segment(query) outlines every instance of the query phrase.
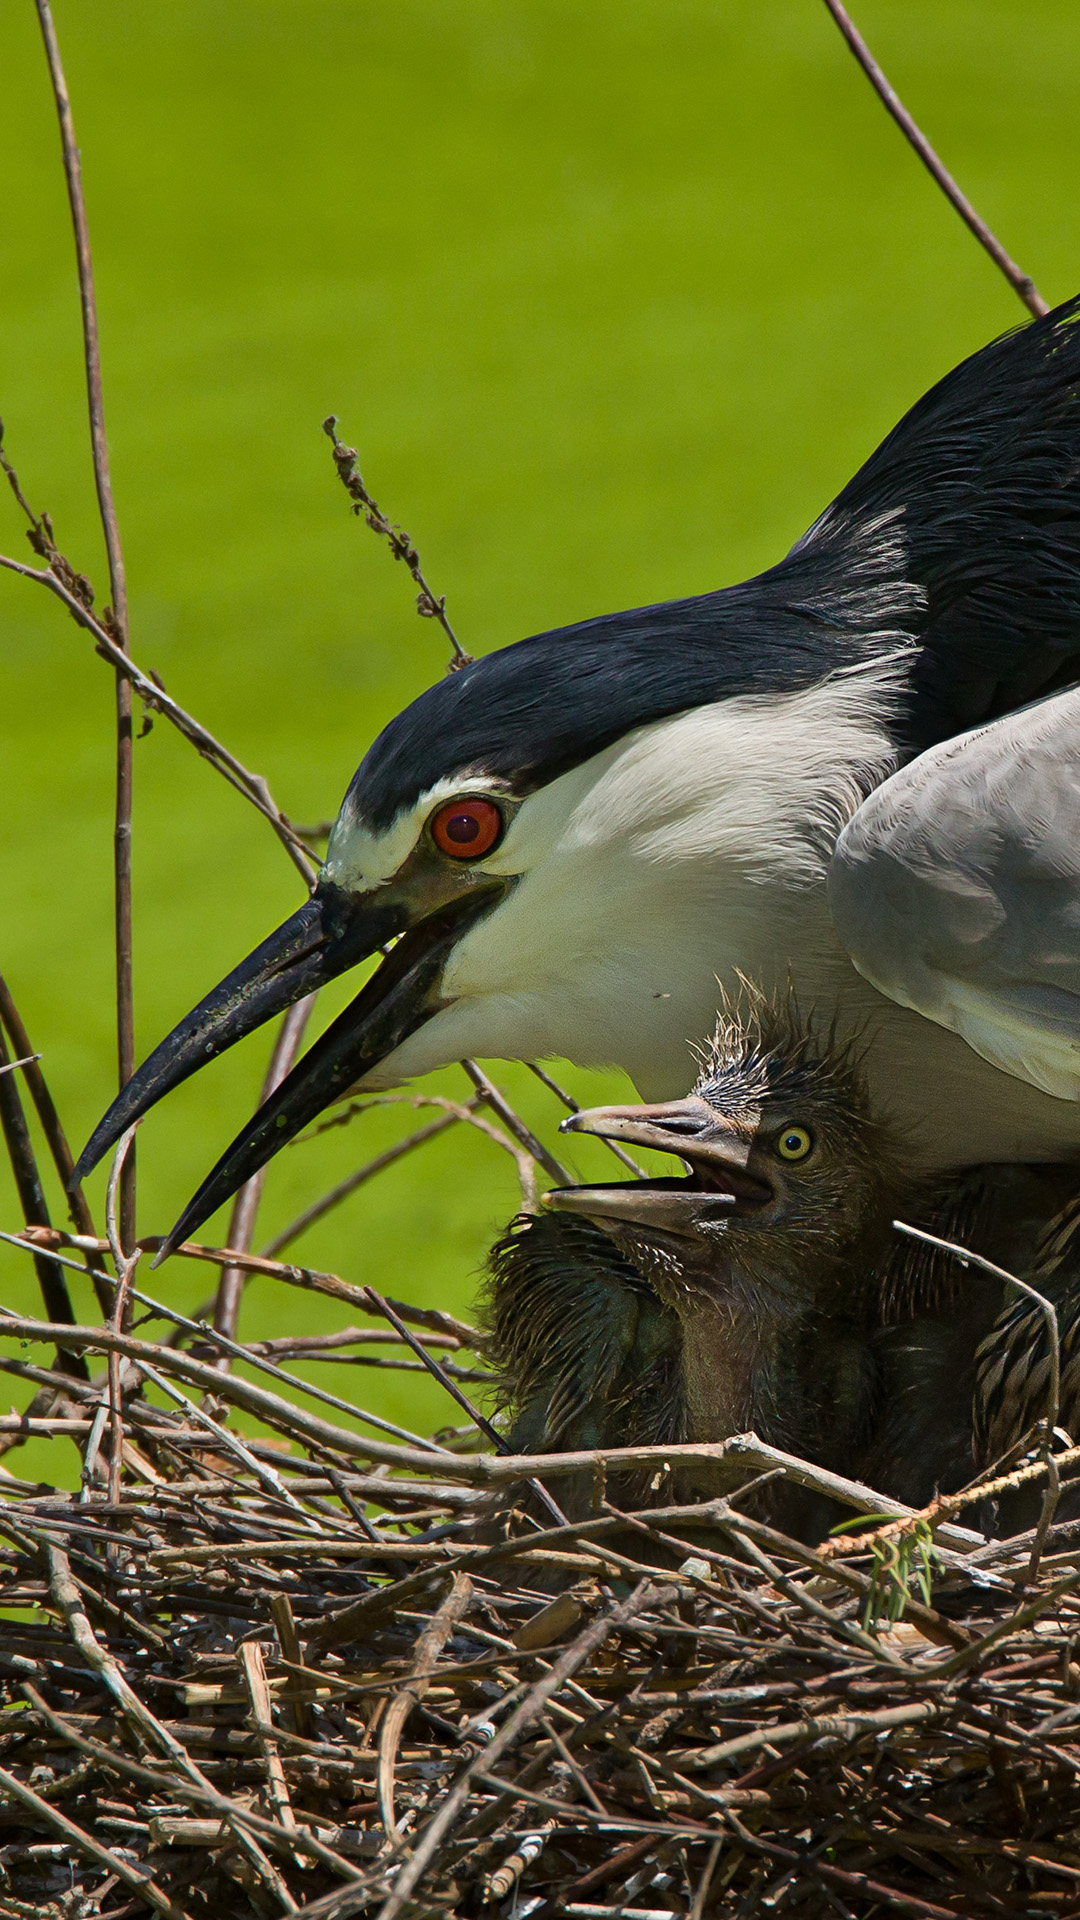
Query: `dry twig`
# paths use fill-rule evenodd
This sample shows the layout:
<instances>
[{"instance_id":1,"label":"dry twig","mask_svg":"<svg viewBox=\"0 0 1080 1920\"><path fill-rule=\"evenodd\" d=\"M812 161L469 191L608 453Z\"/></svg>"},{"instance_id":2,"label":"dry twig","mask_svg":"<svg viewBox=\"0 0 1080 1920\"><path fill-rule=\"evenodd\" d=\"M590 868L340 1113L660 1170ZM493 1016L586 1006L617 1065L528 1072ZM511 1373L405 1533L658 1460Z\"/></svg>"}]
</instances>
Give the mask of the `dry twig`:
<instances>
[{"instance_id":1,"label":"dry twig","mask_svg":"<svg viewBox=\"0 0 1080 1920\"><path fill-rule=\"evenodd\" d=\"M423 618L436 618L451 644L452 654L449 670L454 671L473 663L472 658L461 646L450 624L446 611L445 596L436 595L424 576L417 551L408 534L391 522L368 491L359 472L357 450L343 445L337 433L337 418L331 414L323 423L323 429L332 442L334 463L340 479L353 503L353 511L364 519L369 528L387 541L394 559L404 563L417 588L417 611Z\"/></svg>"},{"instance_id":2,"label":"dry twig","mask_svg":"<svg viewBox=\"0 0 1080 1920\"><path fill-rule=\"evenodd\" d=\"M260 1095L260 1104L266 1101L289 1072L296 1061L317 995L313 994L295 1004L282 1018ZM229 1247L245 1252L250 1250L267 1169L265 1165L240 1188L233 1202L227 1238ZM213 1316L215 1330L227 1336L235 1336L246 1277L241 1268L232 1266L223 1268L219 1282ZM222 1356L222 1369L229 1365L227 1356Z\"/></svg>"},{"instance_id":3,"label":"dry twig","mask_svg":"<svg viewBox=\"0 0 1080 1920\"><path fill-rule=\"evenodd\" d=\"M1001 271L1030 313L1037 318L1048 312L1049 307L1032 280L1013 260L972 205L942 162L893 88L840 0L823 0L859 65L888 111L960 217Z\"/></svg>"},{"instance_id":4,"label":"dry twig","mask_svg":"<svg viewBox=\"0 0 1080 1920\"><path fill-rule=\"evenodd\" d=\"M29 1225L49 1227L49 1212L15 1078L12 1073L0 1073L0 1121L25 1222ZM53 1255L43 1251L34 1254L34 1263L46 1312L51 1320L61 1324L74 1322L75 1315L62 1265ZM57 1363L61 1370L81 1380L88 1377L85 1363L63 1347L57 1346ZM0 1065L10 1064L7 1048L0 1028Z\"/></svg>"},{"instance_id":5,"label":"dry twig","mask_svg":"<svg viewBox=\"0 0 1080 1920\"><path fill-rule=\"evenodd\" d=\"M83 344L92 456L100 517L107 555L112 603L102 617L123 653L128 651L128 616L126 578L121 540L112 489L101 374L100 345L91 246L83 187L80 156L63 65L48 0L35 0L58 116L65 174L74 232L81 305ZM131 873L133 762L132 688L126 675L116 672L117 747L114 840L114 887L118 1077L121 1090L135 1071ZM121 1192L122 1240L129 1247L136 1236L134 1156L128 1156Z\"/></svg>"},{"instance_id":6,"label":"dry twig","mask_svg":"<svg viewBox=\"0 0 1080 1920\"><path fill-rule=\"evenodd\" d=\"M7 1032L15 1052L23 1057L16 1063L22 1070L61 1185L67 1197L71 1220L79 1233L94 1236L93 1219L81 1185L73 1182L74 1161L61 1120L39 1063L42 1057L33 1050L28 1033L6 980L0 974L0 1022ZM96 1295L103 1314L110 1312L111 1295L100 1279L105 1270L101 1252L95 1251L87 1254Z\"/></svg>"}]
</instances>

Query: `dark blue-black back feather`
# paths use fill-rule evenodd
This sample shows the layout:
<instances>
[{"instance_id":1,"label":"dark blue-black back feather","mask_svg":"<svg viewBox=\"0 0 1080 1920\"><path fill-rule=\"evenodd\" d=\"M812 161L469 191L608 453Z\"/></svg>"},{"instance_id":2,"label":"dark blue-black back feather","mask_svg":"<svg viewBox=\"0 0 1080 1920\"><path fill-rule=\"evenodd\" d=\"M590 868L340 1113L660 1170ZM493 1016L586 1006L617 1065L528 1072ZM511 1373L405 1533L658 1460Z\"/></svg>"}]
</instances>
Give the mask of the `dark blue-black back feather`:
<instances>
[{"instance_id":1,"label":"dark blue-black back feather","mask_svg":"<svg viewBox=\"0 0 1080 1920\"><path fill-rule=\"evenodd\" d=\"M386 728L363 761L349 791L353 813L378 832L437 779L465 770L526 792L551 780L638 726L726 696L792 692L835 671L899 651L905 696L896 703L897 742L910 753L1071 680L1080 672L1080 297L1002 337L955 368L912 408L783 561L762 575L714 593L596 618L526 639L485 657L427 690Z\"/></svg>"}]
</instances>

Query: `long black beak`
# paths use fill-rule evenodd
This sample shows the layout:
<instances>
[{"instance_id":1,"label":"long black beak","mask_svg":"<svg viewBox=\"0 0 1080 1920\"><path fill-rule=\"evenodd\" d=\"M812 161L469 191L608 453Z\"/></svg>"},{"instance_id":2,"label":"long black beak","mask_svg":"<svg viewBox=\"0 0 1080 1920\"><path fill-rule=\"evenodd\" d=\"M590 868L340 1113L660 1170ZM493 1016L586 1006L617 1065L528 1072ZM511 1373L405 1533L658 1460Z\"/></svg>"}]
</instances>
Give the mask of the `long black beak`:
<instances>
[{"instance_id":1,"label":"long black beak","mask_svg":"<svg viewBox=\"0 0 1080 1920\"><path fill-rule=\"evenodd\" d=\"M403 928L406 916L399 904L365 902L334 886L322 886L223 980L154 1050L108 1109L87 1144L74 1171L72 1184L84 1179L123 1133L171 1090L265 1022L317 988L363 960Z\"/></svg>"},{"instance_id":2,"label":"long black beak","mask_svg":"<svg viewBox=\"0 0 1080 1920\"><path fill-rule=\"evenodd\" d=\"M440 1007L439 982L447 956L468 926L493 907L502 887L479 888L406 928L408 908L399 902L352 896L334 886L320 886L309 900L246 959L174 1029L136 1073L98 1125L72 1177L81 1180L135 1120L199 1068L302 997L361 961L398 933L402 935L357 997L309 1050L233 1142L194 1197L158 1255L159 1260L190 1234L315 1116L377 1064Z\"/></svg>"},{"instance_id":3,"label":"long black beak","mask_svg":"<svg viewBox=\"0 0 1080 1920\"><path fill-rule=\"evenodd\" d=\"M358 996L315 1043L241 1131L190 1202L154 1260L155 1267L318 1114L380 1062L440 1007L439 986L445 961L468 924L490 905L490 897L474 896L422 921L403 935Z\"/></svg>"}]
</instances>

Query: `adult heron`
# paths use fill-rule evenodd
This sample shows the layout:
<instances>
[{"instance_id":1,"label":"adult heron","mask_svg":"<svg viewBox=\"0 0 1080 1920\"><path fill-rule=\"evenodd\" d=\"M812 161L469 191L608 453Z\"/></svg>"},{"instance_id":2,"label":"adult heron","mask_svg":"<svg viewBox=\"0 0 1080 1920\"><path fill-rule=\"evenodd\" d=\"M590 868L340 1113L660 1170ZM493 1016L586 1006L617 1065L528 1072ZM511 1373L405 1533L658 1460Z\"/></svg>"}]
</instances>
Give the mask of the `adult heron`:
<instances>
[{"instance_id":1,"label":"adult heron","mask_svg":"<svg viewBox=\"0 0 1080 1920\"><path fill-rule=\"evenodd\" d=\"M373 743L348 789L313 896L174 1028L115 1101L82 1156L81 1174L168 1090L290 1003L393 942L378 970L227 1149L171 1237L190 1233L325 1106L356 1086L382 1087L472 1054L621 1065L649 1100L683 1093L693 1074L687 1044L712 1024L717 987L742 970L769 992L791 977L804 1006L868 1034L867 1066L876 1107L908 1124L927 1165L1073 1157L1080 1148L1080 1107L1026 1069L1022 1051L967 1045L974 1027L908 987L902 970L878 962L894 937L849 903L872 863L873 821L887 818L888 782L926 750L1066 688L1080 672L1080 299L976 352L916 404L782 562L761 576L711 594L587 621L489 654L421 694ZM835 844L846 827L836 920L826 886ZM947 875L955 846L943 830L928 857ZM949 785L947 755L934 777Z\"/></svg>"}]
</instances>

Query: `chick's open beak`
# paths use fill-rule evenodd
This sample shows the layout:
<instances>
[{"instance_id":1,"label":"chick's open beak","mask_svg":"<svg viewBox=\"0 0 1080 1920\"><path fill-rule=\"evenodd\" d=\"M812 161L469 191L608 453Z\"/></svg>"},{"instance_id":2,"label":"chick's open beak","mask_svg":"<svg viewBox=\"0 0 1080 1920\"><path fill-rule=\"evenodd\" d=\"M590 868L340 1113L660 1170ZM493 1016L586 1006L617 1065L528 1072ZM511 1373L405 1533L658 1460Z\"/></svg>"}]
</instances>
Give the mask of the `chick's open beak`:
<instances>
[{"instance_id":1,"label":"chick's open beak","mask_svg":"<svg viewBox=\"0 0 1080 1920\"><path fill-rule=\"evenodd\" d=\"M561 1131L592 1134L628 1145L678 1154L689 1171L683 1176L554 1189L543 1196L543 1204L550 1209L580 1213L601 1222L610 1219L677 1234L692 1234L705 1224L722 1222L734 1213L762 1206L773 1197L771 1188L746 1170L754 1144L753 1129L739 1127L710 1107L699 1095L658 1105L596 1108L576 1113L563 1123Z\"/></svg>"},{"instance_id":2,"label":"chick's open beak","mask_svg":"<svg viewBox=\"0 0 1080 1920\"><path fill-rule=\"evenodd\" d=\"M325 1031L237 1137L196 1194L163 1247L159 1259L195 1230L306 1124L377 1065L441 1006L439 987L446 958L467 927L493 904L492 896L481 887L409 924L408 904L390 894L353 895L333 885L321 883L309 900L220 983L150 1055L104 1116L79 1160L74 1179L82 1179L131 1125L181 1082L275 1015L372 954L396 935L401 936L351 1005Z\"/></svg>"}]
</instances>

